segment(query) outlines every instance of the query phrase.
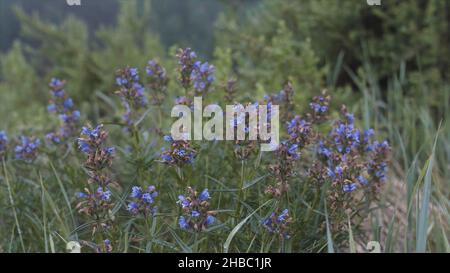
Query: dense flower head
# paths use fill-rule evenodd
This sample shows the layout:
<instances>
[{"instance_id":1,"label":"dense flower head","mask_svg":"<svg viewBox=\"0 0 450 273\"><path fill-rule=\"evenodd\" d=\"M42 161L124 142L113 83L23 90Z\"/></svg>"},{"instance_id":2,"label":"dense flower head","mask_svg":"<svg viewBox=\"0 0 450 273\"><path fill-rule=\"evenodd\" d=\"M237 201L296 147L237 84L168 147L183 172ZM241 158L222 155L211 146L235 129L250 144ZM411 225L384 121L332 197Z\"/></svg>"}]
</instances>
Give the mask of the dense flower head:
<instances>
[{"instance_id":1,"label":"dense flower head","mask_svg":"<svg viewBox=\"0 0 450 273\"><path fill-rule=\"evenodd\" d=\"M48 106L47 105L47 109L50 113L54 113L58 115L60 120L61 124L60 128L55 132L47 134L46 138L55 144L59 144L68 138L73 137L76 133L78 122L80 118L80 111L74 108L74 103L72 99L67 95L64 89L66 82L62 80L56 78L52 78L49 84L50 88L50 93L52 97Z\"/></svg>"},{"instance_id":2,"label":"dense flower head","mask_svg":"<svg viewBox=\"0 0 450 273\"><path fill-rule=\"evenodd\" d=\"M290 178L296 175L295 167L295 163L300 157L301 153L299 144L296 143L289 140L282 140L279 145L275 153L276 157L276 161L269 165L268 169L270 174L275 178L276 184L274 185L270 185L266 188L265 193L273 197L278 198L289 191L289 184L288 182Z\"/></svg>"},{"instance_id":3,"label":"dense flower head","mask_svg":"<svg viewBox=\"0 0 450 273\"><path fill-rule=\"evenodd\" d=\"M41 143L40 139L34 137L30 138L26 136L21 136L20 138L20 142L15 148L15 158L18 160L22 160L27 162L31 162L37 158L38 154L38 147L39 147Z\"/></svg>"},{"instance_id":4,"label":"dense flower head","mask_svg":"<svg viewBox=\"0 0 450 273\"><path fill-rule=\"evenodd\" d=\"M215 74L215 69L213 65L211 65L207 62L201 63L203 62L197 61L193 64L193 68L191 74L191 81L196 92L199 93L207 92L210 86L214 81L215 79L214 72Z\"/></svg>"},{"instance_id":5,"label":"dense flower head","mask_svg":"<svg viewBox=\"0 0 450 273\"><path fill-rule=\"evenodd\" d=\"M133 199L128 203L127 210L131 213L136 215L140 213L146 217L152 215L156 213L157 208L154 203L155 203L155 198L159 195L154 186L149 186L146 190L142 190L142 188L138 186L133 186L130 196Z\"/></svg>"},{"instance_id":6,"label":"dense flower head","mask_svg":"<svg viewBox=\"0 0 450 273\"><path fill-rule=\"evenodd\" d=\"M3 157L6 152L8 143L8 139L7 135L5 131L0 131L0 160Z\"/></svg>"},{"instance_id":7,"label":"dense flower head","mask_svg":"<svg viewBox=\"0 0 450 273\"><path fill-rule=\"evenodd\" d=\"M157 60L150 60L147 65L146 70L147 75L149 79L149 86L152 91L152 99L154 104L160 105L164 99L166 94L168 82L169 82L167 77L165 68L160 65Z\"/></svg>"},{"instance_id":8,"label":"dense flower head","mask_svg":"<svg viewBox=\"0 0 450 273\"><path fill-rule=\"evenodd\" d=\"M79 202L76 207L79 212L91 216L108 213L108 210L112 208L113 204L111 202L111 191L105 187L99 185L96 190L92 192L85 187L84 192L77 192L76 196Z\"/></svg>"},{"instance_id":9,"label":"dense flower head","mask_svg":"<svg viewBox=\"0 0 450 273\"><path fill-rule=\"evenodd\" d=\"M232 118L228 120L230 128L236 131L236 135L243 131L244 135L244 139L236 139L234 142L234 153L236 157L240 160L246 160L253 154L257 151L257 145L259 144L259 140L250 140L250 126L252 125L252 121L250 121L250 116L246 110L253 108L258 111L259 106L259 102L249 102L243 105L239 103L236 103L232 106L234 114ZM270 127L270 123L265 123L264 126ZM268 119L270 119L270 111L268 108ZM258 130L257 125L254 129Z\"/></svg>"},{"instance_id":10,"label":"dense flower head","mask_svg":"<svg viewBox=\"0 0 450 273\"><path fill-rule=\"evenodd\" d=\"M365 189L369 188L375 191L380 188L380 182L386 181L387 161L390 149L387 142L372 141L371 139L374 134L374 129L368 129L363 132L355 126L354 121L355 119L353 114L348 112L345 106L341 109L342 119L335 122L329 135L323 138L318 142L317 153L322 162L321 166L326 169L327 176L332 182L333 187L345 194L353 192L360 188ZM310 172L310 174L323 174L323 171L315 170L314 172ZM310 176L310 179L314 181L323 181L323 179L316 179ZM333 197L337 201L339 194Z\"/></svg>"},{"instance_id":11,"label":"dense flower head","mask_svg":"<svg viewBox=\"0 0 450 273\"><path fill-rule=\"evenodd\" d=\"M276 234L285 239L289 239L290 238L289 229L289 225L292 221L292 219L289 215L289 213L288 209L284 209L281 213L278 213L274 212L268 217L263 220L262 223L267 230L272 234Z\"/></svg>"},{"instance_id":12,"label":"dense flower head","mask_svg":"<svg viewBox=\"0 0 450 273\"><path fill-rule=\"evenodd\" d=\"M313 97L312 101L309 105L311 110L312 110L309 116L312 122L318 122L326 120L327 116L328 111L329 113L329 106L331 98L325 91L322 95Z\"/></svg>"},{"instance_id":13,"label":"dense flower head","mask_svg":"<svg viewBox=\"0 0 450 273\"><path fill-rule=\"evenodd\" d=\"M163 138L171 146L167 150L164 148L162 149L161 158L163 162L167 164L181 167L187 164L192 164L197 153L197 152L191 145L188 141L182 140L174 140L171 136L167 135Z\"/></svg>"},{"instance_id":14,"label":"dense flower head","mask_svg":"<svg viewBox=\"0 0 450 273\"><path fill-rule=\"evenodd\" d=\"M291 82L287 82L284 86L282 90L277 93L272 94L264 96L263 103L269 106L269 110L271 105L279 105L281 113L281 122L285 122L292 118L292 113L294 113L294 90Z\"/></svg>"},{"instance_id":15,"label":"dense flower head","mask_svg":"<svg viewBox=\"0 0 450 273\"><path fill-rule=\"evenodd\" d=\"M112 242L108 239L105 239L103 242L103 247L104 253L111 253L113 249L111 243Z\"/></svg>"},{"instance_id":16,"label":"dense flower head","mask_svg":"<svg viewBox=\"0 0 450 273\"><path fill-rule=\"evenodd\" d=\"M115 148L105 146L105 143L108 136L108 133L103 129L103 125L99 125L94 128L84 127L82 128L81 135L78 139L78 146L79 150L88 156L88 158L85 165L88 169L99 170L111 165L111 162L115 152Z\"/></svg>"},{"instance_id":17,"label":"dense flower head","mask_svg":"<svg viewBox=\"0 0 450 273\"><path fill-rule=\"evenodd\" d=\"M188 89L191 85L191 75L197 58L197 54L189 48L185 48L187 49L179 49L176 55L178 62L179 68L178 68L180 75L180 81L182 85L185 89Z\"/></svg>"},{"instance_id":18,"label":"dense flower head","mask_svg":"<svg viewBox=\"0 0 450 273\"><path fill-rule=\"evenodd\" d=\"M311 124L304 119L297 115L291 120L287 123L287 129L290 141L297 144L299 146L303 148L304 147L309 144L313 141L313 132Z\"/></svg>"},{"instance_id":19,"label":"dense flower head","mask_svg":"<svg viewBox=\"0 0 450 273\"><path fill-rule=\"evenodd\" d=\"M209 210L210 202L209 204L210 195L208 189L204 189L200 194L189 186L186 195L179 195L177 203L180 205L183 211L183 215L179 217L179 225L181 229L185 230L202 231L206 229L216 221L215 212Z\"/></svg>"},{"instance_id":20,"label":"dense flower head","mask_svg":"<svg viewBox=\"0 0 450 273\"><path fill-rule=\"evenodd\" d=\"M372 157L368 165L368 172L375 182L385 182L387 178L386 176L388 170L387 163L387 159L389 155L390 151L390 147L387 141L379 142L375 141L371 144L372 150Z\"/></svg>"},{"instance_id":21,"label":"dense flower head","mask_svg":"<svg viewBox=\"0 0 450 273\"><path fill-rule=\"evenodd\" d=\"M117 70L116 75L116 83L120 89L116 93L121 99L123 105L125 109L125 112L122 117L127 126L131 126L134 122L135 116L140 109L148 105L148 101L145 95L145 89L143 85L139 82L139 73L137 68L126 67L122 69Z\"/></svg>"}]
</instances>

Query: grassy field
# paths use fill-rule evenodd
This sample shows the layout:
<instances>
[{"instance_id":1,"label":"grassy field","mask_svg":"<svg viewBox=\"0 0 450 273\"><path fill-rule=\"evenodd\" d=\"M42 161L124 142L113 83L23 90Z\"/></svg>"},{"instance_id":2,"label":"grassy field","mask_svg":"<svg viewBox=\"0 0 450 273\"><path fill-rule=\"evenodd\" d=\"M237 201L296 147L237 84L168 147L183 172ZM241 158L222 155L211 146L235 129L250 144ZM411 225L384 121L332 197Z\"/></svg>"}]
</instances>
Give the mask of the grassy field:
<instances>
[{"instance_id":1,"label":"grassy field","mask_svg":"<svg viewBox=\"0 0 450 273\"><path fill-rule=\"evenodd\" d=\"M450 83L444 78L437 78L422 70L419 55L411 62L396 61L394 72L379 74L380 63L365 54L359 66L352 66L342 50L325 61L320 58L321 49L307 41L298 42L289 30L289 24L277 23L277 31L272 40L250 35L243 30L231 38L262 45L256 52L223 37L217 40L216 49L210 60L190 49L177 46L167 49L160 45L158 37L145 29L150 6L137 11L135 0L121 6L117 26L98 30L95 34L99 42L92 42L83 22L71 17L60 24L52 24L41 18L15 10L21 21L24 40L17 41L9 51L0 54L0 170L0 252L66 252L79 246L82 252L368 252L379 250L383 252L450 252ZM202 96L205 104L216 103L225 109L225 105L256 103L280 105L280 137L283 142L275 152L262 152L259 145L264 141L176 141L168 137L175 118L171 117L171 109L176 104L192 106L193 96ZM228 15L229 30L236 31L233 15ZM224 17L217 25L219 33L223 28Z\"/></svg>"}]
</instances>

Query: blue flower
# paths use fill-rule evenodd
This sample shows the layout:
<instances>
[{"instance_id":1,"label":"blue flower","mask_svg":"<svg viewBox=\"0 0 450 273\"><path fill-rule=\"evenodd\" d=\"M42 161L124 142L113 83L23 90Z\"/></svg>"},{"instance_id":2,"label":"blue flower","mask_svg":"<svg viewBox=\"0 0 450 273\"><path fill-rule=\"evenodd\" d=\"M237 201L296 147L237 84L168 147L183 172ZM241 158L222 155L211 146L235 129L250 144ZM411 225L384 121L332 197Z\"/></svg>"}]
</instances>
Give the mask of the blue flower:
<instances>
[{"instance_id":1,"label":"blue flower","mask_svg":"<svg viewBox=\"0 0 450 273\"><path fill-rule=\"evenodd\" d=\"M111 193L109 190L104 191L102 187L100 187L97 189L97 193L100 199L104 201L106 201L110 199Z\"/></svg>"},{"instance_id":2,"label":"blue flower","mask_svg":"<svg viewBox=\"0 0 450 273\"><path fill-rule=\"evenodd\" d=\"M20 139L21 143L15 147L15 158L19 160L25 160L26 162L30 162L36 158L37 154L37 150L41 143L39 139L31 139L25 136L21 136Z\"/></svg>"},{"instance_id":3,"label":"blue flower","mask_svg":"<svg viewBox=\"0 0 450 273\"><path fill-rule=\"evenodd\" d=\"M142 196L142 198L145 202L149 204L153 203L153 199L150 193L144 193Z\"/></svg>"},{"instance_id":4,"label":"blue flower","mask_svg":"<svg viewBox=\"0 0 450 273\"><path fill-rule=\"evenodd\" d=\"M215 217L211 215L208 215L205 221L205 225L207 226L212 225L215 221Z\"/></svg>"},{"instance_id":5,"label":"blue flower","mask_svg":"<svg viewBox=\"0 0 450 273\"><path fill-rule=\"evenodd\" d=\"M162 154L161 157L163 161L167 162L171 162L173 160L172 156L171 156L168 154Z\"/></svg>"},{"instance_id":6,"label":"blue flower","mask_svg":"<svg viewBox=\"0 0 450 273\"><path fill-rule=\"evenodd\" d=\"M185 230L189 229L189 225L185 218L186 217L180 216L179 219L179 225L181 229Z\"/></svg>"},{"instance_id":7,"label":"blue flower","mask_svg":"<svg viewBox=\"0 0 450 273\"><path fill-rule=\"evenodd\" d=\"M132 212L136 211L139 207L137 203L134 202L130 202L127 207L127 210L131 212Z\"/></svg>"},{"instance_id":8,"label":"blue flower","mask_svg":"<svg viewBox=\"0 0 450 273\"><path fill-rule=\"evenodd\" d=\"M188 207L190 205L190 201L184 196L183 195L179 195L178 197L179 201L177 202L181 204L183 208Z\"/></svg>"},{"instance_id":9,"label":"blue flower","mask_svg":"<svg viewBox=\"0 0 450 273\"><path fill-rule=\"evenodd\" d=\"M68 109L72 108L74 104L73 105L73 100L71 98L67 98L63 103L64 108Z\"/></svg>"},{"instance_id":10,"label":"blue flower","mask_svg":"<svg viewBox=\"0 0 450 273\"><path fill-rule=\"evenodd\" d=\"M83 192L79 192L76 194L77 198L78 198L82 199L90 197L89 196L89 195Z\"/></svg>"},{"instance_id":11,"label":"blue flower","mask_svg":"<svg viewBox=\"0 0 450 273\"><path fill-rule=\"evenodd\" d=\"M6 151L8 140L7 133L6 135L5 131L0 131L0 155L1 157L2 153L6 152Z\"/></svg>"},{"instance_id":12,"label":"blue flower","mask_svg":"<svg viewBox=\"0 0 450 273\"><path fill-rule=\"evenodd\" d=\"M208 189L204 189L202 193L199 196L199 200L202 201L206 201L206 200L210 199L210 195Z\"/></svg>"},{"instance_id":13,"label":"blue flower","mask_svg":"<svg viewBox=\"0 0 450 273\"><path fill-rule=\"evenodd\" d=\"M283 222L285 221L287 216L288 216L288 209L284 209L280 215L278 217L278 222Z\"/></svg>"},{"instance_id":14,"label":"blue flower","mask_svg":"<svg viewBox=\"0 0 450 273\"><path fill-rule=\"evenodd\" d=\"M47 110L50 112L55 112L56 110L56 105L52 103L53 104L50 104L47 106Z\"/></svg>"},{"instance_id":15,"label":"blue flower","mask_svg":"<svg viewBox=\"0 0 450 273\"><path fill-rule=\"evenodd\" d=\"M195 218L200 216L200 213L198 211L194 210L192 212L192 217L194 217Z\"/></svg>"},{"instance_id":16,"label":"blue flower","mask_svg":"<svg viewBox=\"0 0 450 273\"><path fill-rule=\"evenodd\" d=\"M368 180L363 176L362 175L358 176L357 180L363 185L367 185L368 184Z\"/></svg>"},{"instance_id":17,"label":"blue flower","mask_svg":"<svg viewBox=\"0 0 450 273\"><path fill-rule=\"evenodd\" d=\"M343 191L346 192L351 192L355 190L356 190L357 186L356 183L351 183L343 185Z\"/></svg>"},{"instance_id":18,"label":"blue flower","mask_svg":"<svg viewBox=\"0 0 450 273\"><path fill-rule=\"evenodd\" d=\"M79 150L86 154L87 154L91 152L91 148L89 143L85 140L80 138L79 140L78 138L78 146Z\"/></svg>"},{"instance_id":19,"label":"blue flower","mask_svg":"<svg viewBox=\"0 0 450 273\"><path fill-rule=\"evenodd\" d=\"M173 138L169 135L165 135L164 138L165 141L170 143L173 142Z\"/></svg>"},{"instance_id":20,"label":"blue flower","mask_svg":"<svg viewBox=\"0 0 450 273\"><path fill-rule=\"evenodd\" d=\"M141 187L135 186L133 186L132 189L132 191L130 196L133 198L140 198L142 193L142 191Z\"/></svg>"},{"instance_id":21,"label":"blue flower","mask_svg":"<svg viewBox=\"0 0 450 273\"><path fill-rule=\"evenodd\" d=\"M115 152L115 148L113 147L107 147L105 150L106 153L111 156L112 154L113 156Z\"/></svg>"}]
</instances>

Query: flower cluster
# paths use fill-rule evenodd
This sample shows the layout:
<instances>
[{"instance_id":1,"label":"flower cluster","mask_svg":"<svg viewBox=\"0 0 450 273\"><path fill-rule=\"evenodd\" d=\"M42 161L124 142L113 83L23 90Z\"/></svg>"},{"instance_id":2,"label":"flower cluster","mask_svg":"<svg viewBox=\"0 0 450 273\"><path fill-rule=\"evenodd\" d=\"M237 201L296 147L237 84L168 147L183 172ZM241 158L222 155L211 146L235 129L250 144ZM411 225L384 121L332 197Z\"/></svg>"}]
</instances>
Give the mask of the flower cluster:
<instances>
[{"instance_id":1,"label":"flower cluster","mask_svg":"<svg viewBox=\"0 0 450 273\"><path fill-rule=\"evenodd\" d=\"M187 164L192 164L197 153L195 149L191 145L188 141L182 140L175 140L169 135L164 136L164 140L170 144L170 148L167 150L163 149L161 156L162 161L165 163L181 167Z\"/></svg>"},{"instance_id":2,"label":"flower cluster","mask_svg":"<svg viewBox=\"0 0 450 273\"><path fill-rule=\"evenodd\" d=\"M52 97L49 104L47 108L49 112L53 113L58 114L61 122L61 126L58 131L47 134L46 138L55 144L59 144L68 138L74 136L76 132L77 128L77 124L80 118L80 111L75 109L73 101L65 92L64 87L66 82L56 78L53 78L49 84L50 88L50 93Z\"/></svg>"},{"instance_id":3,"label":"flower cluster","mask_svg":"<svg viewBox=\"0 0 450 273\"><path fill-rule=\"evenodd\" d=\"M185 48L187 49L179 49L177 54L175 55L178 59L180 77L180 81L182 85L186 90L189 89L192 83L191 80L191 76L192 72L194 69L194 65L196 61L197 55L196 53L189 48Z\"/></svg>"},{"instance_id":4,"label":"flower cluster","mask_svg":"<svg viewBox=\"0 0 450 273\"><path fill-rule=\"evenodd\" d=\"M141 213L145 217L156 214L157 207L154 204L154 200L158 194L154 186L149 186L144 192L141 187L133 186L132 191L130 196L133 200L128 203L127 210L131 213L135 215Z\"/></svg>"},{"instance_id":5,"label":"flower cluster","mask_svg":"<svg viewBox=\"0 0 450 273\"><path fill-rule=\"evenodd\" d=\"M352 193L360 189L369 194L367 197L371 199L376 197L375 193L379 190L382 184L386 180L387 164L387 160L390 149L387 142L372 141L371 139L374 134L374 130L370 129L362 131L355 126L354 121L354 115L348 112L344 105L341 110L341 119L334 122L329 135L319 137L317 143L317 150L318 160L314 162L312 166L308 171L309 180L318 186L322 185L326 181L331 181L331 187L327 198L330 205L330 215L341 212L354 207L356 201Z\"/></svg>"},{"instance_id":6,"label":"flower cluster","mask_svg":"<svg viewBox=\"0 0 450 273\"><path fill-rule=\"evenodd\" d=\"M282 90L277 93L269 95L264 96L264 103L268 105L268 107L273 104L274 105L279 105L282 112L281 113L281 122L285 122L292 118L292 114L294 111L294 90L291 83L287 82L284 86Z\"/></svg>"},{"instance_id":7,"label":"flower cluster","mask_svg":"<svg viewBox=\"0 0 450 273\"><path fill-rule=\"evenodd\" d=\"M103 125L99 125L94 128L83 127L81 133L78 143L79 150L84 153L87 157L84 165L88 171L88 185L92 185L95 191L86 187L82 193L78 193L78 197L80 201L77 206L80 213L84 213L89 216L94 218L95 222L93 226L93 232L99 229L109 229L112 221L110 211L114 205L111 201L111 193L109 185L115 185L110 176L107 168L111 166L115 148L104 146L108 136L107 132L103 130Z\"/></svg>"},{"instance_id":8,"label":"flower cluster","mask_svg":"<svg viewBox=\"0 0 450 273\"><path fill-rule=\"evenodd\" d=\"M288 239L290 238L289 229L289 225L292 221L291 216L290 218L288 209L284 209L281 213L277 214L279 213L274 212L268 217L261 222L270 233L279 235L280 237L284 239Z\"/></svg>"},{"instance_id":9,"label":"flower cluster","mask_svg":"<svg viewBox=\"0 0 450 273\"><path fill-rule=\"evenodd\" d=\"M6 153L8 141L8 139L7 135L5 131L0 131L0 159L3 158Z\"/></svg>"},{"instance_id":10,"label":"flower cluster","mask_svg":"<svg viewBox=\"0 0 450 273\"><path fill-rule=\"evenodd\" d=\"M289 141L297 145L301 148L303 148L309 144L314 140L314 134L312 128L312 124L304 119L297 115L291 120L287 123L287 130L289 137Z\"/></svg>"},{"instance_id":11,"label":"flower cluster","mask_svg":"<svg viewBox=\"0 0 450 273\"><path fill-rule=\"evenodd\" d=\"M146 72L148 76L149 80L149 88L153 91L152 96L153 104L160 105L163 101L165 97L167 91L168 79L166 74L166 70L155 60L150 60L146 68Z\"/></svg>"},{"instance_id":12,"label":"flower cluster","mask_svg":"<svg viewBox=\"0 0 450 273\"><path fill-rule=\"evenodd\" d=\"M117 70L116 75L116 83L120 89L116 93L121 99L123 105L125 109L125 112L122 118L128 127L128 130L134 123L136 118L135 115L137 115L140 109L146 106L148 102L146 97L144 93L145 89L143 85L139 83L139 73L137 68L126 67L126 68Z\"/></svg>"},{"instance_id":13,"label":"flower cluster","mask_svg":"<svg viewBox=\"0 0 450 273\"><path fill-rule=\"evenodd\" d=\"M368 164L368 175L372 178L375 183L371 184L374 186L374 190L378 190L380 183L383 183L387 180L386 175L388 170L387 165L387 159L389 156L390 151L390 147L387 141L380 142L375 141L370 145L370 149L373 155L371 159ZM362 184L367 184L367 179L361 177L360 179Z\"/></svg>"},{"instance_id":14,"label":"flower cluster","mask_svg":"<svg viewBox=\"0 0 450 273\"><path fill-rule=\"evenodd\" d=\"M179 225L181 229L186 230L191 230L199 232L206 229L216 221L215 212L209 210L210 202L209 204L210 195L208 189L204 189L200 194L189 186L187 190L187 195L180 195L178 198L178 203L182 208L184 215L179 217Z\"/></svg>"},{"instance_id":15,"label":"flower cluster","mask_svg":"<svg viewBox=\"0 0 450 273\"><path fill-rule=\"evenodd\" d=\"M30 138L26 136L21 136L19 145L16 146L14 152L15 150L15 158L18 160L22 160L29 163L33 161L37 158L38 154L38 147L39 147L41 143L40 139L34 137Z\"/></svg>"},{"instance_id":16,"label":"flower cluster","mask_svg":"<svg viewBox=\"0 0 450 273\"><path fill-rule=\"evenodd\" d=\"M240 160L245 160L257 150L258 140L251 140L246 136L250 131L250 124L251 126L250 118L247 114L246 109L249 109L249 107L254 107L258 110L259 104L257 101L256 103L247 103L246 105L236 104L233 105L233 110L236 114L229 122L230 127L237 133L242 130L240 127L242 127L245 135L245 139L243 140L236 139L234 142L234 153L236 157Z\"/></svg>"},{"instance_id":17,"label":"flower cluster","mask_svg":"<svg viewBox=\"0 0 450 273\"><path fill-rule=\"evenodd\" d=\"M93 216L98 215L98 212L103 211L108 211L112 206L110 202L111 196L111 190L105 190L104 187L99 187L94 191L92 191L87 188L84 189L84 192L78 192L76 195L80 201L77 206L80 213L85 213L86 215Z\"/></svg>"},{"instance_id":18,"label":"flower cluster","mask_svg":"<svg viewBox=\"0 0 450 273\"><path fill-rule=\"evenodd\" d=\"M325 90L322 95L313 97L312 102L309 104L312 111L309 115L310 120L314 122L319 122L323 121L327 119L327 114L329 110L329 106L331 98L328 94L327 96Z\"/></svg>"},{"instance_id":19,"label":"flower cluster","mask_svg":"<svg viewBox=\"0 0 450 273\"><path fill-rule=\"evenodd\" d=\"M205 92L209 90L210 85L214 82L215 78L214 73L215 73L215 69L213 65L211 65L207 62L201 63L203 62L197 61L193 64L193 69L191 73L191 80L194 88L197 94L202 94Z\"/></svg>"},{"instance_id":20,"label":"flower cluster","mask_svg":"<svg viewBox=\"0 0 450 273\"><path fill-rule=\"evenodd\" d=\"M270 164L268 168L271 175L275 178L276 182L275 186L270 185L266 188L265 193L273 197L280 197L289 190L289 179L296 174L294 166L294 162L300 157L300 152L299 145L283 139L279 145L276 151L276 156L277 160L272 164Z\"/></svg>"},{"instance_id":21,"label":"flower cluster","mask_svg":"<svg viewBox=\"0 0 450 273\"><path fill-rule=\"evenodd\" d=\"M99 125L92 129L87 127L83 127L81 132L81 136L78 140L78 146L80 151L87 155L87 160L85 163L86 168L91 171L98 171L110 166L114 155L115 149L114 147L104 147L105 142L108 136L107 132L103 130L103 125ZM100 184L104 186L108 184L107 181L100 181L96 180L96 182L101 182Z\"/></svg>"},{"instance_id":22,"label":"flower cluster","mask_svg":"<svg viewBox=\"0 0 450 273\"><path fill-rule=\"evenodd\" d=\"M289 189L289 179L296 175L295 169L295 163L300 157L302 148L303 149L314 140L314 133L311 124L303 119L299 116L295 116L292 120L287 123L288 138L282 141L276 151L276 161L269 165L269 171L275 178L276 182L275 186L271 185L266 188L265 192L273 197L279 197L285 193L287 193Z\"/></svg>"}]
</instances>

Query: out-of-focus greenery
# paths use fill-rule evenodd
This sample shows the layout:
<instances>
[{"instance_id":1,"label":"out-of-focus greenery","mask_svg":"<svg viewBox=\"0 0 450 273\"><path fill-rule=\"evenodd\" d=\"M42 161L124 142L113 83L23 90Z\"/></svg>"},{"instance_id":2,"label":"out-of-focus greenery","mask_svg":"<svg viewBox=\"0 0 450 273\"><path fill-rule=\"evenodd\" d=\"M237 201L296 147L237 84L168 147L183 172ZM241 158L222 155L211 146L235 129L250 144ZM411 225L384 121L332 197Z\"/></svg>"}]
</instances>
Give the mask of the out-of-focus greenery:
<instances>
[{"instance_id":1,"label":"out-of-focus greenery","mask_svg":"<svg viewBox=\"0 0 450 273\"><path fill-rule=\"evenodd\" d=\"M334 106L344 103L357 114L358 124L365 128L374 127L389 140L393 149L390 179L378 210L371 217L366 232L355 234L358 243L362 245L370 239L382 242L384 251L417 251L416 242L426 238L426 251L450 251L448 239L450 228L449 198L450 190L450 87L449 83L450 59L450 3L446 1L382 1L382 7L367 6L365 1L297 0L266 0L254 6L238 0L202 5L199 0L183 1L184 17L171 12L180 1L125 1L118 1L120 9L115 25L107 24L93 31L78 17L65 16L56 22L21 9L15 9L14 13L21 24L21 36L8 51L0 55L0 130L5 129L13 135L24 133L43 134L56 126L57 119L50 119L45 107L48 99L48 80L55 76L68 80L67 88L85 118L94 124L116 113L117 100L111 96L115 88L114 72L118 67L137 66L143 71L146 60L158 57L172 76L175 68L173 44L191 46L192 39L198 40L204 56L212 54L219 86L231 78L238 79L238 100L246 102L281 89L284 83L291 81L295 89L296 111L308 106L306 100L326 88L334 96ZM15 173L9 168L0 172L0 199L5 206L11 206L4 183L6 173L13 182L13 191L20 222L25 228L26 251L53 251L52 244L64 248L63 240L78 236L71 209L63 195L82 185L78 177L83 176L76 159L72 159L70 167L61 160L55 163L55 169L45 169L53 175L39 181L40 169L30 172L35 180L20 174L29 170L19 165ZM230 165L225 169L218 167L221 160L206 156L202 168L192 171L189 178L203 184L221 183L220 174L232 181L239 166ZM0 241L4 251L22 251L11 212L3 211L0 220ZM172 242L156 242L160 251L179 251L199 247L195 242L184 242L169 231L156 230L163 235L173 234ZM248 231L257 228L259 221L252 221L246 234L238 234L233 250L245 252L253 240ZM311 245L310 251L325 251L326 236L320 233L317 245ZM215 26L208 24L221 7L223 11ZM118 172L133 174L133 168L127 165L118 167ZM218 88L211 96L213 100L220 100L223 92ZM171 82L168 99L179 94ZM200 251L222 251L221 245L204 248ZM430 204L430 216L424 218L423 204ZM157 180L170 179L158 168ZM168 14L166 21L159 20L155 14ZM206 171L217 180L213 181L199 172ZM340 242L340 251L347 251L345 240ZM118 129L111 134L123 142ZM219 237L228 235L214 234L214 242L221 242ZM221 188L224 192L238 186L233 179L230 189ZM43 214L33 211L38 205L43 207ZM431 189L430 201L426 203L426 192ZM67 183L61 187L58 178ZM1 19L13 18L12 13ZM29 198L37 190L39 194ZM129 250L125 244L121 249Z\"/></svg>"}]
</instances>

